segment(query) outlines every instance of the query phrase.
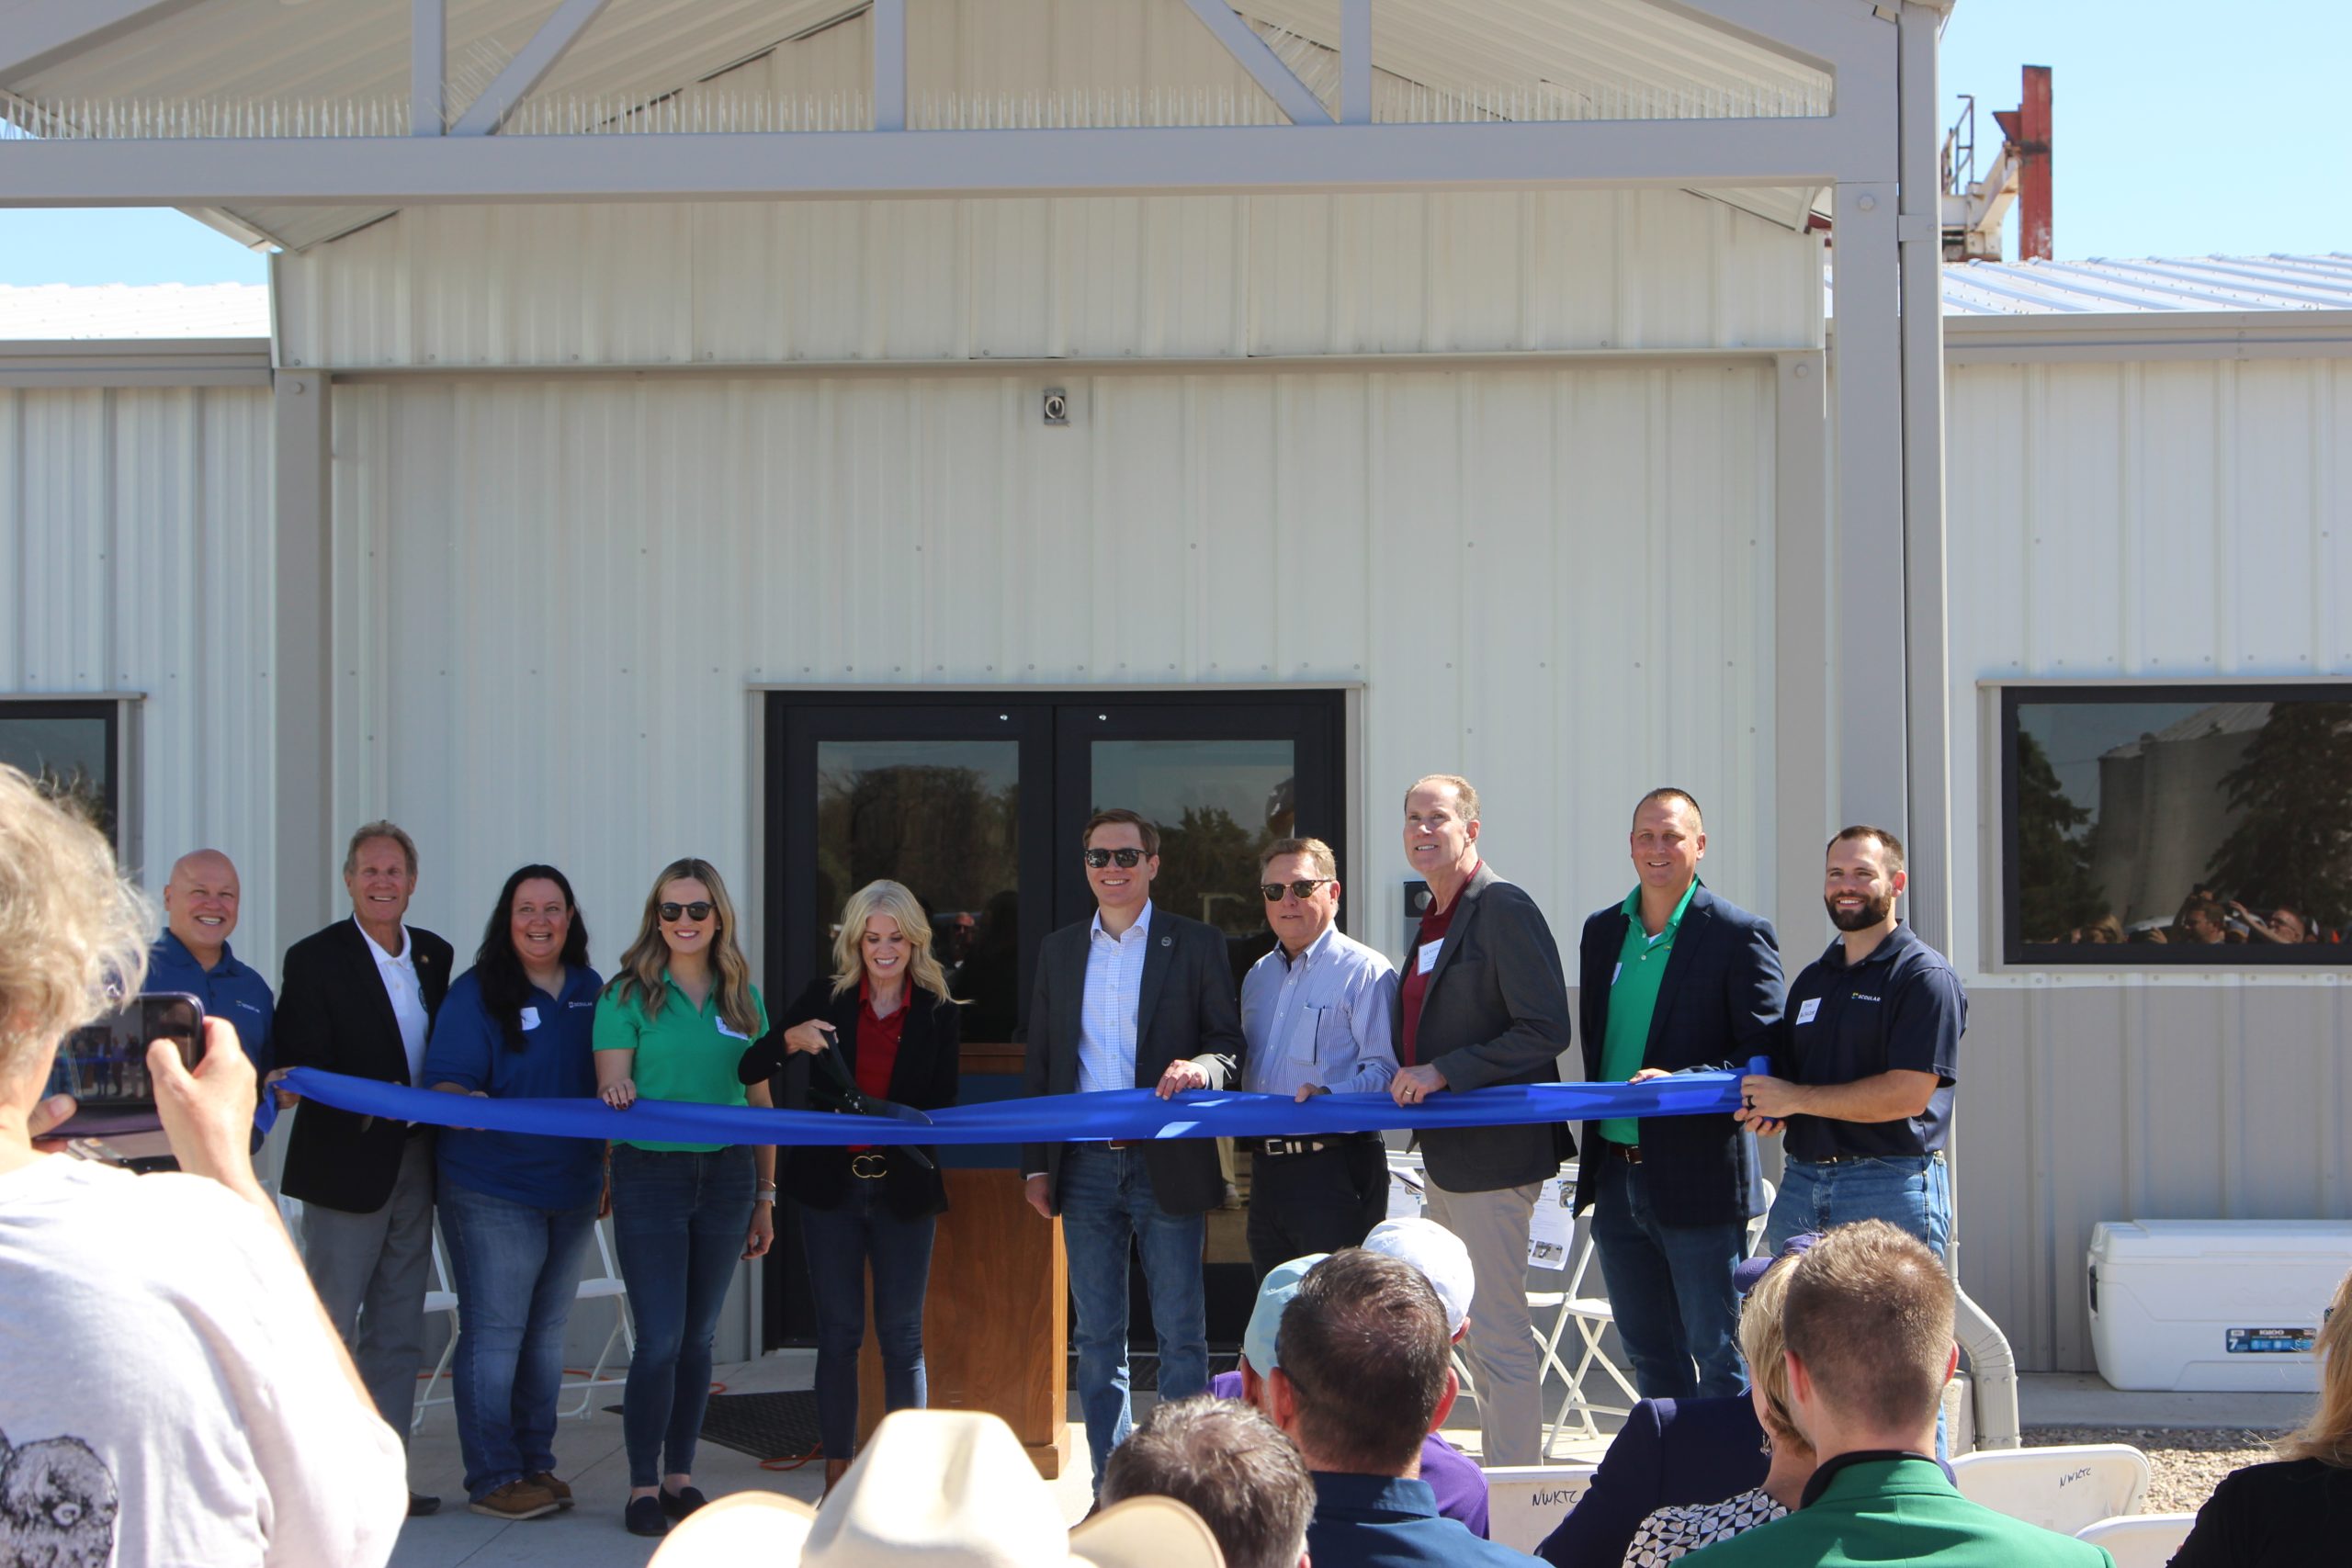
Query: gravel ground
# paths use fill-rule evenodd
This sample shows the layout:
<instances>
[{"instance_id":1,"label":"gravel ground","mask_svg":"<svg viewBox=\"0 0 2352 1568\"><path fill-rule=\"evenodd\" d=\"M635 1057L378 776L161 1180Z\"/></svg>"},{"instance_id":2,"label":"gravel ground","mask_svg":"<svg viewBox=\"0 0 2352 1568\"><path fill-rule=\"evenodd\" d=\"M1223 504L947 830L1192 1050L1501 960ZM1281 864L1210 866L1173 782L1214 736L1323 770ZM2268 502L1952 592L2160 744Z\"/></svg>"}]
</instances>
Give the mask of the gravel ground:
<instances>
[{"instance_id":1,"label":"gravel ground","mask_svg":"<svg viewBox=\"0 0 2352 1568\"><path fill-rule=\"evenodd\" d=\"M2276 1458L2269 1443L2277 1434L2239 1429L2207 1430L2152 1427L2028 1427L2021 1436L2030 1445L2125 1443L2142 1450L2150 1459L2154 1476L2141 1511L2147 1513L2195 1512L2202 1506L2222 1476L2234 1469Z\"/></svg>"}]
</instances>

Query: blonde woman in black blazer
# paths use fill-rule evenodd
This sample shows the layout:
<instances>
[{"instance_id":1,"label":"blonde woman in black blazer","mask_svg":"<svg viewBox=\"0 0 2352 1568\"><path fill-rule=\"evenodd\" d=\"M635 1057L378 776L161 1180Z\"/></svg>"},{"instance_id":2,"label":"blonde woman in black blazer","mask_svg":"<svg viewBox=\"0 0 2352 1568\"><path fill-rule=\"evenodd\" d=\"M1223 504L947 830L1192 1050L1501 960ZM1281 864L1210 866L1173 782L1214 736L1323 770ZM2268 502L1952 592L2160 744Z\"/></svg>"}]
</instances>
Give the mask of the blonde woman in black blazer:
<instances>
[{"instance_id":1,"label":"blonde woman in black blazer","mask_svg":"<svg viewBox=\"0 0 2352 1568\"><path fill-rule=\"evenodd\" d=\"M921 1330L936 1217L947 1205L934 1150L910 1146L835 1147L786 1150L783 1181L797 1201L818 1323L816 1388L828 1492L854 1456L858 1416L857 1359L865 1315L864 1280L870 1265L875 1285L873 1313L888 1410L922 1407L928 1399ZM835 974L812 982L780 1020L781 1031L747 1050L738 1071L747 1084L783 1074L782 1105L789 1109L845 1109L854 1094L928 1111L956 1103L960 1037L956 1006L932 948L931 922L916 897L899 883L877 880L854 894L843 909L834 947Z\"/></svg>"}]
</instances>

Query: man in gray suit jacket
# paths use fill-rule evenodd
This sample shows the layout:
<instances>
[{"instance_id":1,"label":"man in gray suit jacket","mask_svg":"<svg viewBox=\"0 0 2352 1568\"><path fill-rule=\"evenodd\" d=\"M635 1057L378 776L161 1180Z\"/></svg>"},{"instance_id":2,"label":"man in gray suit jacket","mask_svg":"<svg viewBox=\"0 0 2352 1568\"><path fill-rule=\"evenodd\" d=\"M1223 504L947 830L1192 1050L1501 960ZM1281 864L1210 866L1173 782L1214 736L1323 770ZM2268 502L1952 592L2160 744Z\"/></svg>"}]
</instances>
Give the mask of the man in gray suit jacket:
<instances>
[{"instance_id":1,"label":"man in gray suit jacket","mask_svg":"<svg viewBox=\"0 0 2352 1568\"><path fill-rule=\"evenodd\" d=\"M1094 918L1051 933L1042 947L1025 1032L1024 1087L1033 1095L1150 1087L1163 1099L1185 1089L1222 1089L1238 1080L1244 1043L1224 938L1208 925L1153 908L1148 890L1159 867L1157 827L1134 811L1097 812L1082 834L1088 879L1099 905ZM1044 1216L1062 1216L1075 1322L1079 1389L1098 1487L1108 1457L1130 1430L1127 1262L1131 1236L1141 1254L1159 1352L1159 1396L1165 1402L1204 1393L1208 1382L1202 1265L1206 1212L1221 1202L1225 1186L1212 1139L1024 1145L1027 1201Z\"/></svg>"},{"instance_id":2,"label":"man in gray suit jacket","mask_svg":"<svg viewBox=\"0 0 2352 1568\"><path fill-rule=\"evenodd\" d=\"M1390 1088L1395 1100L1408 1108L1438 1091L1558 1080L1557 1056L1571 1044L1570 1015L1557 944L1532 897L1484 865L1476 846L1480 829L1476 790L1456 775L1431 775L1416 782L1406 797L1404 841L1408 864L1426 881L1432 898L1403 964L1395 1035L1399 1070ZM1476 1382L1486 1466L1539 1463L1541 1365L1525 1297L1526 1256L1533 1206L1542 1185L1576 1149L1566 1123L1431 1130L1419 1135L1426 1164L1427 1213L1464 1241L1476 1280L1464 1347Z\"/></svg>"}]
</instances>

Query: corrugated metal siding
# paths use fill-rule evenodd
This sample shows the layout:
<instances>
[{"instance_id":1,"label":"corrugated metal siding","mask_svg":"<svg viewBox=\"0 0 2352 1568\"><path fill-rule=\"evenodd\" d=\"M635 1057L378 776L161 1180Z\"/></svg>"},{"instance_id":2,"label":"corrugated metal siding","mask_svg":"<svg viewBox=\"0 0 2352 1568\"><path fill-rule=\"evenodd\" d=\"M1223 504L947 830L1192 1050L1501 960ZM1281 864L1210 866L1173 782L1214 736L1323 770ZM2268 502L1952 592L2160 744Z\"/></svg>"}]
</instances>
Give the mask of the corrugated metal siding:
<instances>
[{"instance_id":1,"label":"corrugated metal siding","mask_svg":"<svg viewBox=\"0 0 2352 1568\"><path fill-rule=\"evenodd\" d=\"M1954 366L1948 374L1953 778L1978 784L1978 811L1954 814L1954 865L1980 869L1955 887L1955 957L1973 989L1960 1126L1964 1282L2008 1329L2027 1367L2090 1367L2081 1256L2098 1218L2352 1214L2343 1130L2352 1124L2352 1030L2337 977L2159 976L2122 980L1989 973L1999 864L1983 838L1998 820L1983 747L1992 739L1975 685L1979 679L2352 675L2352 496L2340 482L2341 452L2352 447L2352 364L2341 360Z\"/></svg>"},{"instance_id":2,"label":"corrugated metal siding","mask_svg":"<svg viewBox=\"0 0 2352 1568\"><path fill-rule=\"evenodd\" d=\"M271 401L265 390L209 389L168 390L0 391L0 694L144 693L138 717L146 771L134 788L148 886L158 889L173 858L207 844L231 853L248 889L267 890L274 879L272 748L273 556L271 543ZM266 972L275 971L276 936L266 895L248 904L235 944Z\"/></svg>"},{"instance_id":3,"label":"corrugated metal siding","mask_svg":"<svg viewBox=\"0 0 2352 1568\"><path fill-rule=\"evenodd\" d=\"M1193 686L1274 682L1361 682L1366 936L1396 949L1394 798L1417 773L1459 769L1480 782L1494 863L1541 897L1563 940L1628 882L1620 818L1644 788L1672 778L1708 803L1711 880L1745 903L1770 907L1772 382L1768 368L1671 370L1071 376L1072 425L1042 426L1036 378L741 378L374 384L337 391L337 821L389 810L415 832L426 856L418 918L444 931L469 931L510 865L544 855L574 875L601 963L611 963L656 865L688 850L750 879L754 683Z\"/></svg>"},{"instance_id":4,"label":"corrugated metal siding","mask_svg":"<svg viewBox=\"0 0 2352 1568\"><path fill-rule=\"evenodd\" d=\"M652 365L1053 357L1204 357L1350 353L1817 346L1822 337L1815 241L1681 192L1595 194L1551 193L435 208L413 209L334 244L274 260L284 362L331 367Z\"/></svg>"},{"instance_id":5,"label":"corrugated metal siding","mask_svg":"<svg viewBox=\"0 0 2352 1568\"><path fill-rule=\"evenodd\" d=\"M1943 271L1946 315L2026 315L2081 313L2352 310L2352 254L2313 255L2215 256L2128 260L1986 262L1949 265Z\"/></svg>"}]
</instances>

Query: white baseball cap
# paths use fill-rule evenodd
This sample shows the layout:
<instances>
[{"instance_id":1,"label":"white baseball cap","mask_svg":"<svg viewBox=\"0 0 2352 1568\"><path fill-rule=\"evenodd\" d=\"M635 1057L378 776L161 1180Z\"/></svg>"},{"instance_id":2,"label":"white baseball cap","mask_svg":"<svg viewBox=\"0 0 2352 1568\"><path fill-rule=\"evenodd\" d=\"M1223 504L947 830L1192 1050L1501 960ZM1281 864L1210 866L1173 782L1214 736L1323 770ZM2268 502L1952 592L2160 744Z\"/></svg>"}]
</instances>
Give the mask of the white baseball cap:
<instances>
[{"instance_id":1,"label":"white baseball cap","mask_svg":"<svg viewBox=\"0 0 2352 1568\"><path fill-rule=\"evenodd\" d=\"M1389 1219L1372 1229L1363 1243L1365 1249L1394 1257L1417 1268L1428 1280L1439 1296L1446 1313L1449 1337L1460 1335L1466 1322L1475 1290L1475 1276L1466 1246L1454 1234L1424 1216Z\"/></svg>"}]
</instances>

